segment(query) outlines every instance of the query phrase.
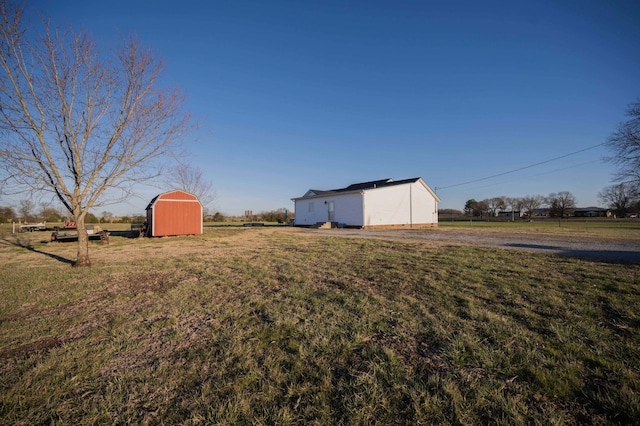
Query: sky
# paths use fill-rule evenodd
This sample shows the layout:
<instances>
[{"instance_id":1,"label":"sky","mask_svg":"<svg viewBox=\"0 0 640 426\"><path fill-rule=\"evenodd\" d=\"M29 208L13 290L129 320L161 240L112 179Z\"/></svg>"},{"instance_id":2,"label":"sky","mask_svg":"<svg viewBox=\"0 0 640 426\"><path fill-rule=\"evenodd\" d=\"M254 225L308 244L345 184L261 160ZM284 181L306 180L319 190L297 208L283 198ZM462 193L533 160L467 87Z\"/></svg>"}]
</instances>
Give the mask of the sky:
<instances>
[{"instance_id":1,"label":"sky","mask_svg":"<svg viewBox=\"0 0 640 426\"><path fill-rule=\"evenodd\" d=\"M212 182L217 196L210 209L231 215L294 207L291 198L301 196L309 189L333 189L364 181L422 177L441 199L440 208L463 209L466 200L505 196L548 195L553 192L571 191L581 207L601 205L596 194L611 183L614 166L602 160L610 153L601 145L624 119L628 104L640 98L640 1L597 1L227 1L112 0L108 1L30 0L28 14L50 16L54 24L68 24L89 31L103 50L116 46L124 35L136 34L140 41L162 57L167 66L163 81L181 88L187 98L185 105L200 126L187 142L188 160ZM106 209L116 214L143 214L145 206L163 188L140 187L140 197Z\"/></svg>"}]
</instances>

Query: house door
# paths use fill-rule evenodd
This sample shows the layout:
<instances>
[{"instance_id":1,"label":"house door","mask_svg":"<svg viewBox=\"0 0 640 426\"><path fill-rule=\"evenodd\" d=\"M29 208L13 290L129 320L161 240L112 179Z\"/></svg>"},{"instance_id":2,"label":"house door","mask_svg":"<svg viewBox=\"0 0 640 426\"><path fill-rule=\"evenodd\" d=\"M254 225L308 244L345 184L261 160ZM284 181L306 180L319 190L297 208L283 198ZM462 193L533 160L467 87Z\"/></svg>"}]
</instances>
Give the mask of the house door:
<instances>
[{"instance_id":1,"label":"house door","mask_svg":"<svg viewBox=\"0 0 640 426\"><path fill-rule=\"evenodd\" d=\"M334 201L329 201L328 204L328 221L333 222L335 219L335 210Z\"/></svg>"}]
</instances>

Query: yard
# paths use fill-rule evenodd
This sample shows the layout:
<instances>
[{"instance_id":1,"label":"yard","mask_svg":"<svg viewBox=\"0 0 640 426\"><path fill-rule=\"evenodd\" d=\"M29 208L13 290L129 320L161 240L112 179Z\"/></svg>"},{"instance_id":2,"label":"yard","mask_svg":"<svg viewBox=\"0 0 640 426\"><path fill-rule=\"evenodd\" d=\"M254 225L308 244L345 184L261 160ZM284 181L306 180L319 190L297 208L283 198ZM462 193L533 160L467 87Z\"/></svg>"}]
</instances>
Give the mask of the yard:
<instances>
[{"instance_id":1,"label":"yard","mask_svg":"<svg viewBox=\"0 0 640 426\"><path fill-rule=\"evenodd\" d=\"M336 230L323 233L287 227L211 227L201 236L149 239L112 238L109 245L91 242L92 268L69 268L76 250L73 243L47 243L48 233L0 237L0 424L8 424L392 424L636 424L640 422L640 264L610 260L602 261L550 252L473 244L476 235L505 236L515 233L542 238L609 240L640 247L640 229L631 221L630 228L595 229L507 229L502 226L447 225L400 238L400 234L353 235ZM446 234L471 234L469 241L434 237Z\"/></svg>"}]
</instances>

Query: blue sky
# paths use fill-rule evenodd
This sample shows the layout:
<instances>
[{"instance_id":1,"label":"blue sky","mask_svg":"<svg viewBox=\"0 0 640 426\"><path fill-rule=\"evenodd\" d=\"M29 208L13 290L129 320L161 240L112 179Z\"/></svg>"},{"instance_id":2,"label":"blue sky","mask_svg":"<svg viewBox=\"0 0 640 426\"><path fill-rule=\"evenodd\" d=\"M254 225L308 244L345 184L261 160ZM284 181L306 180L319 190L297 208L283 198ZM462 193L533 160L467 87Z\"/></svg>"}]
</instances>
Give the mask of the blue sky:
<instances>
[{"instance_id":1,"label":"blue sky","mask_svg":"<svg viewBox=\"0 0 640 426\"><path fill-rule=\"evenodd\" d=\"M294 207L290 198L303 195L308 189L332 189L358 182L387 178L400 179L421 176L443 199L439 207L462 209L466 200L572 191L580 206L598 205L597 193L611 182L613 166L601 160L608 153L602 146L497 178L451 187L572 153L604 142L623 119L627 105L640 97L640 3L636 1L455 1L448 2L330 1L111 1L107 2L31 0L30 13L42 12L58 22L88 29L105 51L132 31L167 62L166 82L180 86L187 96L187 107L202 126L188 147L192 161L213 183L218 195L212 209L229 214ZM117 214L142 213L149 200L160 191L156 188L142 188L140 198L108 209Z\"/></svg>"}]
</instances>

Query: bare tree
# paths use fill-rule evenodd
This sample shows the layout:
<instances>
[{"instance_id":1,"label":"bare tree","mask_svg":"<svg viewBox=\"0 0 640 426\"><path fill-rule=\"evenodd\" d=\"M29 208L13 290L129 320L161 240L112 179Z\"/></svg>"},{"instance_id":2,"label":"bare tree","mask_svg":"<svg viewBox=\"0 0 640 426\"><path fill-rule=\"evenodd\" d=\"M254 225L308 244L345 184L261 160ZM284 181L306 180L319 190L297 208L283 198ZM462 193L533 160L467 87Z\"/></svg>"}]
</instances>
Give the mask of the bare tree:
<instances>
[{"instance_id":1,"label":"bare tree","mask_svg":"<svg viewBox=\"0 0 640 426\"><path fill-rule=\"evenodd\" d=\"M504 197L495 197L485 200L488 206L488 211L489 215L493 217L497 216L499 210L500 211L505 209L506 203Z\"/></svg>"},{"instance_id":2,"label":"bare tree","mask_svg":"<svg viewBox=\"0 0 640 426\"><path fill-rule=\"evenodd\" d=\"M546 202L550 208L550 217L556 217L563 218L569 216L576 207L576 201L575 197L571 192L567 191L563 191L556 193L551 193L547 198Z\"/></svg>"},{"instance_id":3,"label":"bare tree","mask_svg":"<svg viewBox=\"0 0 640 426\"><path fill-rule=\"evenodd\" d=\"M521 203L522 201L522 207L525 211L527 215L530 221L535 216L535 212L539 207L543 205L545 198L541 195L529 195L522 198Z\"/></svg>"},{"instance_id":4,"label":"bare tree","mask_svg":"<svg viewBox=\"0 0 640 426\"><path fill-rule=\"evenodd\" d=\"M485 215L488 215L489 209L488 201L486 200L480 200L482 201L478 201L475 207L474 216L478 216L482 219Z\"/></svg>"},{"instance_id":5,"label":"bare tree","mask_svg":"<svg viewBox=\"0 0 640 426\"><path fill-rule=\"evenodd\" d=\"M12 187L53 194L76 221L78 233L77 266L90 265L85 218L90 209L119 201L130 195L135 185L158 176L159 162L169 157L189 129L189 116L181 111L183 99L178 90L161 86L160 81L163 65L149 50L144 50L135 38L125 39L110 56L100 52L88 33L70 28L53 28L45 20L41 31L23 22L23 8L12 4L7 0L0 0L0 130L3 134L3 142L0 148L0 176Z\"/></svg>"},{"instance_id":6,"label":"bare tree","mask_svg":"<svg viewBox=\"0 0 640 426\"><path fill-rule=\"evenodd\" d=\"M510 206L512 217L512 221L516 220L515 219L515 213L518 212L518 219L520 216L520 211L523 207L523 199L519 197L504 197L505 201L505 205L506 205Z\"/></svg>"},{"instance_id":7,"label":"bare tree","mask_svg":"<svg viewBox=\"0 0 640 426\"><path fill-rule=\"evenodd\" d=\"M101 221L104 223L112 223L113 219L113 215L111 212L107 211L103 211L101 214Z\"/></svg>"},{"instance_id":8,"label":"bare tree","mask_svg":"<svg viewBox=\"0 0 640 426\"><path fill-rule=\"evenodd\" d=\"M188 163L179 163L170 169L166 179L168 185L176 185L182 190L197 196L204 208L209 205L215 200L215 194L212 182L204 177L200 169Z\"/></svg>"},{"instance_id":9,"label":"bare tree","mask_svg":"<svg viewBox=\"0 0 640 426\"><path fill-rule=\"evenodd\" d=\"M29 217L30 218L35 207L35 206L34 202L28 199L23 199L19 201L19 206L18 210L20 215L25 223L29 221Z\"/></svg>"},{"instance_id":10,"label":"bare tree","mask_svg":"<svg viewBox=\"0 0 640 426\"><path fill-rule=\"evenodd\" d=\"M616 174L616 180L622 182L631 182L636 188L640 188L640 99L629 105L626 114L630 119L619 124L618 130L608 138L607 145L612 152L613 150L613 156L607 159L618 166L619 170Z\"/></svg>"},{"instance_id":11,"label":"bare tree","mask_svg":"<svg viewBox=\"0 0 640 426\"><path fill-rule=\"evenodd\" d=\"M621 217L627 213L629 209L640 197L640 193L635 185L628 183L620 183L606 187L601 191L599 192L598 196L602 202L615 211Z\"/></svg>"}]
</instances>

